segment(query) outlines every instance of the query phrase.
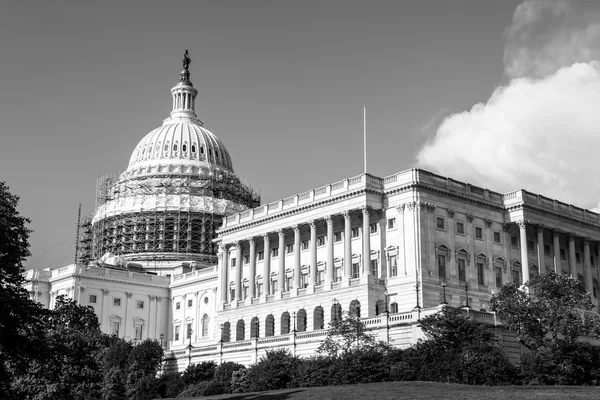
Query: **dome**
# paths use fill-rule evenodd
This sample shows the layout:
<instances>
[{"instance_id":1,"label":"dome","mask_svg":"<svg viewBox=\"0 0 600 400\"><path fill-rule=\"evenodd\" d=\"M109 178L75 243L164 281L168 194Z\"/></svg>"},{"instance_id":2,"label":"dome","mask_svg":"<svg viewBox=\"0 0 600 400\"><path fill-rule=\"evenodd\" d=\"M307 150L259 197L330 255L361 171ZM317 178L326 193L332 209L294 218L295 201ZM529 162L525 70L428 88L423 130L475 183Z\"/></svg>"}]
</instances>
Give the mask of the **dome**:
<instances>
[{"instance_id":1,"label":"dome","mask_svg":"<svg viewBox=\"0 0 600 400\"><path fill-rule=\"evenodd\" d=\"M200 125L199 121L192 119L181 119L175 123L172 119L167 119L163 125L147 134L138 144L134 150L129 162L128 170L165 165L186 167L190 166L219 167L233 173L233 168L230 156L222 142L212 133Z\"/></svg>"}]
</instances>

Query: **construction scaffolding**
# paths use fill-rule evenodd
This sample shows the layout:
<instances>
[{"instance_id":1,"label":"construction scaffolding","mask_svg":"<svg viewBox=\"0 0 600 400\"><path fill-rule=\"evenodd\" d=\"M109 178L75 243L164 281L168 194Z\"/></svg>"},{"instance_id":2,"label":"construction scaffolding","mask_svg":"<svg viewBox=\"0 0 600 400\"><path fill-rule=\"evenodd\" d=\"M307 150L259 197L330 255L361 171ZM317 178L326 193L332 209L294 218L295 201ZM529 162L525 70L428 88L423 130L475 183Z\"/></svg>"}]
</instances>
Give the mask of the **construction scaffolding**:
<instances>
[{"instance_id":1,"label":"construction scaffolding","mask_svg":"<svg viewBox=\"0 0 600 400\"><path fill-rule=\"evenodd\" d=\"M216 263L216 246L213 241L216 237L216 230L221 226L223 217L260 205L259 195L245 184L233 173L207 169L201 173L193 174L184 174L178 173L145 175L132 177L123 175L118 182L114 176L107 175L97 180L96 201L96 210L92 225L93 241L92 245L93 256L97 259L107 252L132 260L193 260L209 263Z\"/></svg>"}]
</instances>

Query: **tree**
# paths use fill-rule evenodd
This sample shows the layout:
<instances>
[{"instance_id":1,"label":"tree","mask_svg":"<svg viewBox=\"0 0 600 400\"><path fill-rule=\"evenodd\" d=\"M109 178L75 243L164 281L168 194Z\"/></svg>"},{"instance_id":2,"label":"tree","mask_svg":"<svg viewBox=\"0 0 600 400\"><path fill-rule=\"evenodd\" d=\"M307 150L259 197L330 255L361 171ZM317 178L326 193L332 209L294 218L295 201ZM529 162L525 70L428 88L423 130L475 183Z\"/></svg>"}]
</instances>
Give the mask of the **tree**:
<instances>
[{"instance_id":1,"label":"tree","mask_svg":"<svg viewBox=\"0 0 600 400\"><path fill-rule=\"evenodd\" d=\"M597 314L588 312L594 307L589 296L582 282L566 274L557 274L553 272L536 276L524 285L530 291L520 290L515 283L506 284L492 300L492 309L496 311L503 322L510 329L516 331L519 341L528 348L535 351L543 347L555 346L561 343L572 345L583 335L590 335L597 336L600 332L600 318Z\"/></svg>"},{"instance_id":2,"label":"tree","mask_svg":"<svg viewBox=\"0 0 600 400\"><path fill-rule=\"evenodd\" d=\"M163 356L163 349L157 340L147 339L133 347L130 354L129 359L127 382L127 395L129 399L134 399L139 400L153 398L158 395L160 381L156 377L157 372L159 371Z\"/></svg>"},{"instance_id":3,"label":"tree","mask_svg":"<svg viewBox=\"0 0 600 400\"><path fill-rule=\"evenodd\" d=\"M378 345L375 335L366 331L364 323L358 318L349 315L346 311L341 319L335 319L330 322L326 338L318 348L317 352L321 354L326 354L332 357L341 356L361 348L366 349L374 347Z\"/></svg>"}]
</instances>

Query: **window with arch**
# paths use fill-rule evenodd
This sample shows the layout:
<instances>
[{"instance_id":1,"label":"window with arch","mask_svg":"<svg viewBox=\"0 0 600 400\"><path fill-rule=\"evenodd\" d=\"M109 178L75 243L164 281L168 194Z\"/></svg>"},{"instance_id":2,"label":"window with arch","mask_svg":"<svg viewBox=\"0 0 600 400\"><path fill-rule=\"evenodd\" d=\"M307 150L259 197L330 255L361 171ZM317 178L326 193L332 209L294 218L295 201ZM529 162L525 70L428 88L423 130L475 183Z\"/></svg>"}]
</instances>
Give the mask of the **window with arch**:
<instances>
[{"instance_id":1,"label":"window with arch","mask_svg":"<svg viewBox=\"0 0 600 400\"><path fill-rule=\"evenodd\" d=\"M201 331L202 337L207 337L209 333L209 316L206 314L204 314L203 318L202 316L201 327Z\"/></svg>"},{"instance_id":2,"label":"window with arch","mask_svg":"<svg viewBox=\"0 0 600 400\"><path fill-rule=\"evenodd\" d=\"M269 314L266 318L265 323L265 337L274 336L275 328L274 318L273 315Z\"/></svg>"},{"instance_id":3,"label":"window with arch","mask_svg":"<svg viewBox=\"0 0 600 400\"><path fill-rule=\"evenodd\" d=\"M300 309L297 313L296 318L296 330L299 332L305 332L307 328L307 314L305 310L304 309Z\"/></svg>"},{"instance_id":4,"label":"window with arch","mask_svg":"<svg viewBox=\"0 0 600 400\"><path fill-rule=\"evenodd\" d=\"M314 310L313 321L313 330L319 330L324 329L324 311L322 307L321 306L317 306Z\"/></svg>"},{"instance_id":5,"label":"window with arch","mask_svg":"<svg viewBox=\"0 0 600 400\"><path fill-rule=\"evenodd\" d=\"M182 150L184 153L187 152L187 145L185 142L182 146Z\"/></svg>"},{"instance_id":6,"label":"window with arch","mask_svg":"<svg viewBox=\"0 0 600 400\"><path fill-rule=\"evenodd\" d=\"M245 334L245 323L243 319L239 319L236 325L236 341L240 341L244 340Z\"/></svg>"},{"instance_id":7,"label":"window with arch","mask_svg":"<svg viewBox=\"0 0 600 400\"><path fill-rule=\"evenodd\" d=\"M221 340L224 342L230 342L230 323L228 322L226 322L222 324L221 335Z\"/></svg>"},{"instance_id":8,"label":"window with arch","mask_svg":"<svg viewBox=\"0 0 600 400\"><path fill-rule=\"evenodd\" d=\"M280 323L281 329L281 334L286 334L290 333L290 315L287 311L282 314L281 319L281 325Z\"/></svg>"},{"instance_id":9,"label":"window with arch","mask_svg":"<svg viewBox=\"0 0 600 400\"><path fill-rule=\"evenodd\" d=\"M204 154L204 147L202 146L200 146L200 154Z\"/></svg>"},{"instance_id":10,"label":"window with arch","mask_svg":"<svg viewBox=\"0 0 600 400\"><path fill-rule=\"evenodd\" d=\"M357 300L353 300L350 304L349 309L349 313L350 317L356 318L360 318L360 302Z\"/></svg>"},{"instance_id":11,"label":"window with arch","mask_svg":"<svg viewBox=\"0 0 600 400\"><path fill-rule=\"evenodd\" d=\"M258 317L253 317L251 321L250 332L250 337L253 338L258 338L259 336L260 329L260 325Z\"/></svg>"},{"instance_id":12,"label":"window with arch","mask_svg":"<svg viewBox=\"0 0 600 400\"><path fill-rule=\"evenodd\" d=\"M342 318L342 309L340 304L336 302L334 302L331 308L331 320L334 321L340 321Z\"/></svg>"},{"instance_id":13,"label":"window with arch","mask_svg":"<svg viewBox=\"0 0 600 400\"><path fill-rule=\"evenodd\" d=\"M178 151L178 145L179 144L175 143L173 145L173 151L176 152Z\"/></svg>"}]
</instances>

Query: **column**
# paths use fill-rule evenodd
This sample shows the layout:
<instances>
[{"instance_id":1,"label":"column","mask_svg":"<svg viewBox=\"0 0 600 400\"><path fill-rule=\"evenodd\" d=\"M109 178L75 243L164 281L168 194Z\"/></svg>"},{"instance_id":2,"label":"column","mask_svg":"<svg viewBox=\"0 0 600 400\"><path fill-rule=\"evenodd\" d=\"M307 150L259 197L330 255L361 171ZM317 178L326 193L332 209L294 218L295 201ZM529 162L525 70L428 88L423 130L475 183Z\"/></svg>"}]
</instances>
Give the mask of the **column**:
<instances>
[{"instance_id":1,"label":"column","mask_svg":"<svg viewBox=\"0 0 600 400\"><path fill-rule=\"evenodd\" d=\"M554 271L556 274L560 274L561 272L560 246L560 243L559 238L560 234L559 231L555 230L553 232L553 241L554 263Z\"/></svg>"},{"instance_id":2,"label":"column","mask_svg":"<svg viewBox=\"0 0 600 400\"><path fill-rule=\"evenodd\" d=\"M285 280L286 276L285 271L285 254L286 250L285 245L285 234L282 228L278 230L279 242L279 252L278 256L279 260L278 281L278 286L279 292L283 293L285 290Z\"/></svg>"},{"instance_id":3,"label":"column","mask_svg":"<svg viewBox=\"0 0 600 400\"><path fill-rule=\"evenodd\" d=\"M129 306L129 300L132 296L133 292L125 292L126 296L125 301L125 314L123 328L123 338L127 340L127 326L128 318L127 318ZM135 336L135 332L134 330L134 334Z\"/></svg>"},{"instance_id":4,"label":"column","mask_svg":"<svg viewBox=\"0 0 600 400\"><path fill-rule=\"evenodd\" d=\"M226 258L227 251L227 247L220 242L218 249L217 256L218 254L218 267L220 274L220 278L221 286L220 284L221 298L221 303L227 303L227 256Z\"/></svg>"},{"instance_id":5,"label":"column","mask_svg":"<svg viewBox=\"0 0 600 400\"><path fill-rule=\"evenodd\" d=\"M333 282L334 270L334 250L333 227L333 219L331 215L326 215L325 219L327 227L327 244L326 279L326 284L329 285Z\"/></svg>"},{"instance_id":6,"label":"column","mask_svg":"<svg viewBox=\"0 0 600 400\"><path fill-rule=\"evenodd\" d=\"M529 281L529 268L528 255L527 240L526 229L527 223L523 220L517 222L520 229L520 238L521 256L522 272L522 276L523 284Z\"/></svg>"},{"instance_id":7,"label":"column","mask_svg":"<svg viewBox=\"0 0 600 400\"><path fill-rule=\"evenodd\" d=\"M593 299L593 288L592 271L590 255L590 244L588 238L584 238L584 261L583 265L585 277L586 289L591 295Z\"/></svg>"},{"instance_id":8,"label":"column","mask_svg":"<svg viewBox=\"0 0 600 400\"><path fill-rule=\"evenodd\" d=\"M309 220L310 230L310 278L311 286L317 286L317 253L316 224L314 220Z\"/></svg>"},{"instance_id":9,"label":"column","mask_svg":"<svg viewBox=\"0 0 600 400\"><path fill-rule=\"evenodd\" d=\"M351 244L352 240L351 235L351 216L350 211L346 210L342 212L344 219L344 278L348 278L351 277L352 271L352 255Z\"/></svg>"},{"instance_id":10,"label":"column","mask_svg":"<svg viewBox=\"0 0 600 400\"><path fill-rule=\"evenodd\" d=\"M537 250L538 266L538 270L540 274L545 273L545 264L544 241L544 228L542 225L538 225L536 229L537 237Z\"/></svg>"},{"instance_id":11,"label":"column","mask_svg":"<svg viewBox=\"0 0 600 400\"><path fill-rule=\"evenodd\" d=\"M371 275L370 266L370 230L369 207L367 206L362 206L363 222L362 226L363 252L362 258L363 262L363 273L367 275Z\"/></svg>"},{"instance_id":12,"label":"column","mask_svg":"<svg viewBox=\"0 0 600 400\"><path fill-rule=\"evenodd\" d=\"M264 245L263 252L264 259L263 257L264 268L263 275L264 291L265 295L270 294L270 283L271 285L270 276L271 273L270 268L270 238L268 233L264 233L263 236Z\"/></svg>"},{"instance_id":13,"label":"column","mask_svg":"<svg viewBox=\"0 0 600 400\"><path fill-rule=\"evenodd\" d=\"M243 267L242 252L242 244L237 241L233 244L236 248L235 284L235 300L242 300L241 294L242 290L241 291L242 271Z\"/></svg>"},{"instance_id":14,"label":"column","mask_svg":"<svg viewBox=\"0 0 600 400\"><path fill-rule=\"evenodd\" d=\"M575 239L574 235L570 234L569 234L568 238L569 250L569 272L573 277L577 278L576 256L575 255Z\"/></svg>"},{"instance_id":15,"label":"column","mask_svg":"<svg viewBox=\"0 0 600 400\"><path fill-rule=\"evenodd\" d=\"M101 330L105 333L110 334L112 329L109 325L108 313L109 302L108 304L109 299L108 295L110 290L106 289L102 289L103 297L101 320ZM53 297L53 292L51 292L52 294L52 299Z\"/></svg>"},{"instance_id":16,"label":"column","mask_svg":"<svg viewBox=\"0 0 600 400\"><path fill-rule=\"evenodd\" d=\"M297 225L293 225L294 239L294 289L300 289L301 265L301 252L300 227Z\"/></svg>"},{"instance_id":17,"label":"column","mask_svg":"<svg viewBox=\"0 0 600 400\"><path fill-rule=\"evenodd\" d=\"M255 297L256 275L256 245L254 237L250 237L246 240L248 240L250 249L249 250L249 298L251 299Z\"/></svg>"}]
</instances>

